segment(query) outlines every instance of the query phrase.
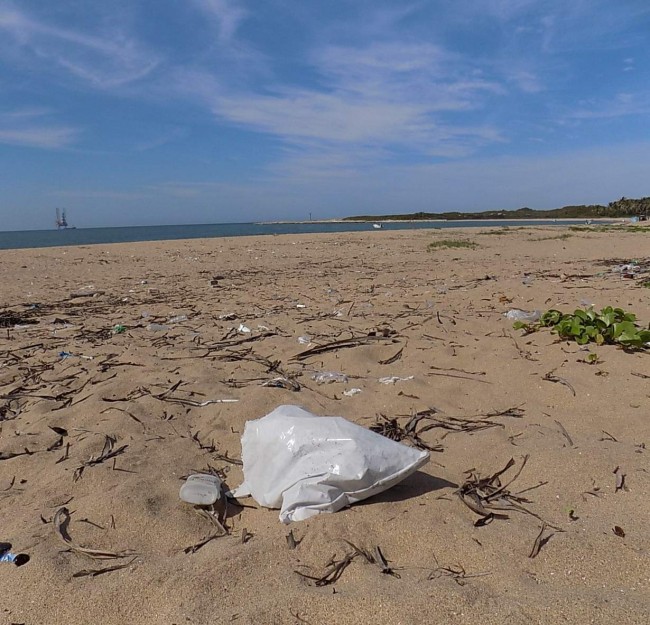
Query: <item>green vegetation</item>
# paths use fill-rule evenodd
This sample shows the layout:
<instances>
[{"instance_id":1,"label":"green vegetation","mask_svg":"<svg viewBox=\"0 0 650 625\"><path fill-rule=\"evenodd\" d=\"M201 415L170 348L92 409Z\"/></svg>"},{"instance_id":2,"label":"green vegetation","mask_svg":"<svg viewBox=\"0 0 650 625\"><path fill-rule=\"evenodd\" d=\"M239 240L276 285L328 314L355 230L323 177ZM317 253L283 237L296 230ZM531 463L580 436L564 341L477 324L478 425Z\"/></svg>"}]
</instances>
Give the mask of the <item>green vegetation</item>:
<instances>
[{"instance_id":1,"label":"green vegetation","mask_svg":"<svg viewBox=\"0 0 650 625\"><path fill-rule=\"evenodd\" d=\"M637 225L602 224L604 225L588 226L569 226L569 231L580 232L603 232L646 233L650 233L650 226Z\"/></svg>"},{"instance_id":2,"label":"green vegetation","mask_svg":"<svg viewBox=\"0 0 650 625\"><path fill-rule=\"evenodd\" d=\"M549 210L537 210L526 207L515 210L497 210L478 212L419 212L407 214L383 215L369 215L345 218L349 220L363 221L392 220L490 220L511 219L557 219L566 218L579 219L602 218L619 218L650 214L650 196L639 199L631 199L623 197L621 199L610 203L606 206L602 205L571 205Z\"/></svg>"},{"instance_id":3,"label":"green vegetation","mask_svg":"<svg viewBox=\"0 0 650 625\"><path fill-rule=\"evenodd\" d=\"M475 243L470 241L446 239L442 240L433 242L428 245L428 250L433 251L437 249L462 248L466 248L473 249L479 246Z\"/></svg>"},{"instance_id":4,"label":"green vegetation","mask_svg":"<svg viewBox=\"0 0 650 625\"><path fill-rule=\"evenodd\" d=\"M598 345L607 344L616 344L628 348L645 349L650 341L650 329L639 328L636 324L636 316L619 308L614 308L610 306L602 309L599 313L591 309L577 309L572 313L564 313L553 309L544 313L537 324L528 324L521 322L515 322L514 329L523 329L528 333L536 331L542 327L551 327L553 332L563 339L572 340L581 345L593 342Z\"/></svg>"},{"instance_id":5,"label":"green vegetation","mask_svg":"<svg viewBox=\"0 0 650 625\"><path fill-rule=\"evenodd\" d=\"M527 229L524 227L513 227L505 226L503 227L495 228L488 230L482 231L477 234L481 235L504 235L514 233L520 230Z\"/></svg>"},{"instance_id":6,"label":"green vegetation","mask_svg":"<svg viewBox=\"0 0 650 625\"><path fill-rule=\"evenodd\" d=\"M563 233L563 234L551 236L532 238L531 241L538 241L559 240L566 240L574 236L570 233Z\"/></svg>"}]
</instances>

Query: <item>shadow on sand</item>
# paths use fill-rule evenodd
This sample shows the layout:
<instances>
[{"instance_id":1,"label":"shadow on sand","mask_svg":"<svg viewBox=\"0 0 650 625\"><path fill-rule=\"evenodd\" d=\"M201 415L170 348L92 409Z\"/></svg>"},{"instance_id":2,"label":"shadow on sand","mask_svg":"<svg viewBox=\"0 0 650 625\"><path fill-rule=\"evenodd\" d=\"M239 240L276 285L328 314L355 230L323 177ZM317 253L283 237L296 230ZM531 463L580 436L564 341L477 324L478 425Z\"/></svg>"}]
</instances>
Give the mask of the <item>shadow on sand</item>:
<instances>
[{"instance_id":1,"label":"shadow on sand","mask_svg":"<svg viewBox=\"0 0 650 625\"><path fill-rule=\"evenodd\" d=\"M458 485L441 478L435 477L420 471L419 470L388 490L381 493L354 505L365 505L383 502L398 502L403 501L423 495L430 492L446 488L458 488Z\"/></svg>"}]
</instances>

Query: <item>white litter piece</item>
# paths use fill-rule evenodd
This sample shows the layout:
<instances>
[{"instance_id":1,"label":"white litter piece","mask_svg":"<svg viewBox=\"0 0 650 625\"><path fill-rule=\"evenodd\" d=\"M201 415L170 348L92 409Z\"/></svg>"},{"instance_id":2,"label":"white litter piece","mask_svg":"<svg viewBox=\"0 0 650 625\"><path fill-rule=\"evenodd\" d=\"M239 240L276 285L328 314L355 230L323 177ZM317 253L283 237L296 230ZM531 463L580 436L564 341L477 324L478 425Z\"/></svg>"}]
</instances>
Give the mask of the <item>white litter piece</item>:
<instances>
[{"instance_id":1,"label":"white litter piece","mask_svg":"<svg viewBox=\"0 0 650 625\"><path fill-rule=\"evenodd\" d=\"M394 384L397 382L406 381L414 379L413 375L407 377L391 376L381 377L378 381L383 384Z\"/></svg>"},{"instance_id":2,"label":"white litter piece","mask_svg":"<svg viewBox=\"0 0 650 625\"><path fill-rule=\"evenodd\" d=\"M311 343L311 337L307 335L303 336L301 336L297 339L299 344L305 344L307 345Z\"/></svg>"},{"instance_id":3,"label":"white litter piece","mask_svg":"<svg viewBox=\"0 0 650 625\"><path fill-rule=\"evenodd\" d=\"M323 372L317 372L311 375L311 379L316 381L319 385L321 384L340 383L348 383L348 378L345 374L337 372L325 371Z\"/></svg>"},{"instance_id":4,"label":"white litter piece","mask_svg":"<svg viewBox=\"0 0 650 625\"><path fill-rule=\"evenodd\" d=\"M241 439L244 482L230 494L235 497L252 496L261 506L281 509L279 519L284 523L306 519L323 512L334 512L390 488L414 472L428 461L430 453L412 448L382 436L340 417L319 417L297 406L282 405L261 419L247 422Z\"/></svg>"},{"instance_id":5,"label":"white litter piece","mask_svg":"<svg viewBox=\"0 0 650 625\"><path fill-rule=\"evenodd\" d=\"M526 323L533 323L540 320L542 314L540 310L536 310L530 312L519 309L511 309L506 314L506 318L513 321L520 321Z\"/></svg>"},{"instance_id":6,"label":"white litter piece","mask_svg":"<svg viewBox=\"0 0 650 625\"><path fill-rule=\"evenodd\" d=\"M344 391L343 390L343 395L350 397L354 396L361 393L363 389L357 388L351 388L351 389Z\"/></svg>"},{"instance_id":7,"label":"white litter piece","mask_svg":"<svg viewBox=\"0 0 650 625\"><path fill-rule=\"evenodd\" d=\"M236 319L237 314L233 313L228 313L220 315L218 317L219 320L232 320Z\"/></svg>"},{"instance_id":8,"label":"white litter piece","mask_svg":"<svg viewBox=\"0 0 650 625\"><path fill-rule=\"evenodd\" d=\"M297 303L296 308L301 309L307 308L306 307L306 305L302 304L298 304Z\"/></svg>"},{"instance_id":9,"label":"white litter piece","mask_svg":"<svg viewBox=\"0 0 650 625\"><path fill-rule=\"evenodd\" d=\"M251 329L244 325L245 324L240 324L238 331L240 333L251 333Z\"/></svg>"},{"instance_id":10,"label":"white litter piece","mask_svg":"<svg viewBox=\"0 0 650 625\"><path fill-rule=\"evenodd\" d=\"M185 483L181 486L179 494L181 500L194 505L207 506L214 504L221 496L221 481L217 476L209 474L193 474L188 477Z\"/></svg>"}]
</instances>

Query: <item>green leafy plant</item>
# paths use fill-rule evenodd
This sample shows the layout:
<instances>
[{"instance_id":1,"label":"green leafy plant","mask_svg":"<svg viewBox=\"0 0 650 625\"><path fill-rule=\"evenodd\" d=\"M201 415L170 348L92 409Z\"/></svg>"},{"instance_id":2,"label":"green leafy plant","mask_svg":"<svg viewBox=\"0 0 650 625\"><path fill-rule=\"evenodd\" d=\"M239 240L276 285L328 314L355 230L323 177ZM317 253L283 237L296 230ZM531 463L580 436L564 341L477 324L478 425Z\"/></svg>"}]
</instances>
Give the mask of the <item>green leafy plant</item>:
<instances>
[{"instance_id":1,"label":"green leafy plant","mask_svg":"<svg viewBox=\"0 0 650 625\"><path fill-rule=\"evenodd\" d=\"M639 328L636 324L636 316L619 308L604 307L599 313L592 309L577 309L572 313L565 313L552 309L544 313L537 324L526 324L520 321L514 324L515 329L523 329L527 332L535 331L541 327L551 327L553 332L563 339L572 340L581 345L593 342L598 345L607 344L617 344L624 347L647 348L650 343L650 329Z\"/></svg>"}]
</instances>

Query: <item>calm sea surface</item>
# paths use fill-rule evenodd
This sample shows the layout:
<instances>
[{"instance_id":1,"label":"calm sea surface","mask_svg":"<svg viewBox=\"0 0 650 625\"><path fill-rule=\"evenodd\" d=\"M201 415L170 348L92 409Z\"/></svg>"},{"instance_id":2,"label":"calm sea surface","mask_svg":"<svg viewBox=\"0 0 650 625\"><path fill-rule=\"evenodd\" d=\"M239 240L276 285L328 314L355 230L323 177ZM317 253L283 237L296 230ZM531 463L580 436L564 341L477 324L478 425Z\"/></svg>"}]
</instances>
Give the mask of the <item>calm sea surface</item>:
<instances>
[{"instance_id":1,"label":"calm sea surface","mask_svg":"<svg viewBox=\"0 0 650 625\"><path fill-rule=\"evenodd\" d=\"M259 235L323 233L373 231L372 223L338 223L312 223L258 224L254 223L232 224L153 226L51 230L0 232L0 249L10 249L114 243L242 236ZM554 222L550 220L514 221L497 220L495 221L459 221L384 223L383 230L438 229L457 227L473 227L541 225L565 226L575 224L584 224L584 220Z\"/></svg>"}]
</instances>

